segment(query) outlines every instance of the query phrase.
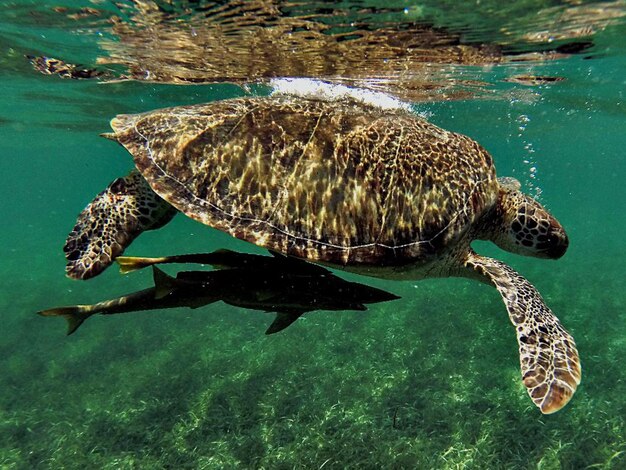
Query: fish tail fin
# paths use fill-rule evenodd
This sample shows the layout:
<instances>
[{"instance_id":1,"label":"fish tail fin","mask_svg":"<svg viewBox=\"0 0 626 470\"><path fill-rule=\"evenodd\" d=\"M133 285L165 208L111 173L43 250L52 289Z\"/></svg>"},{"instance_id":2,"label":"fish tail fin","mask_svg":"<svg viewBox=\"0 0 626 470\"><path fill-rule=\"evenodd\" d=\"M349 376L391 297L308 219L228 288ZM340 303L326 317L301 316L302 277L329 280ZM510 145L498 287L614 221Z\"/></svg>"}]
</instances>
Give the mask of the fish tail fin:
<instances>
[{"instance_id":1,"label":"fish tail fin","mask_svg":"<svg viewBox=\"0 0 626 470\"><path fill-rule=\"evenodd\" d=\"M177 288L176 279L170 276L155 266L152 266L153 272L153 276L155 287L155 300L161 299L165 297L171 293Z\"/></svg>"},{"instance_id":2,"label":"fish tail fin","mask_svg":"<svg viewBox=\"0 0 626 470\"><path fill-rule=\"evenodd\" d=\"M39 315L46 316L61 316L65 318L68 326L67 331L67 335L70 335L76 331L86 319L94 313L89 311L82 305L61 307L44 310L37 312Z\"/></svg>"},{"instance_id":3,"label":"fish tail fin","mask_svg":"<svg viewBox=\"0 0 626 470\"><path fill-rule=\"evenodd\" d=\"M116 134L114 132L112 133L103 133L99 134L101 138L102 137L111 140L116 141L114 142L119 142Z\"/></svg>"},{"instance_id":4,"label":"fish tail fin","mask_svg":"<svg viewBox=\"0 0 626 470\"><path fill-rule=\"evenodd\" d=\"M139 270L152 265L164 262L167 258L156 258L138 257L124 256L120 256L116 258L116 262L118 263L121 273L125 274Z\"/></svg>"}]
</instances>

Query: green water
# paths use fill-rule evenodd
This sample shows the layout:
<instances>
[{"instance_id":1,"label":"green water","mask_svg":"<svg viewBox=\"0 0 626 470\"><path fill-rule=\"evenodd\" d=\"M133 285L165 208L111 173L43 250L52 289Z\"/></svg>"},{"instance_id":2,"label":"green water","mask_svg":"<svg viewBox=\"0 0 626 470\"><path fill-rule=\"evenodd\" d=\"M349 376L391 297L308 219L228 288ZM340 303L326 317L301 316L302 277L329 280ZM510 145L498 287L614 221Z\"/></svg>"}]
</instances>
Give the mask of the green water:
<instances>
[{"instance_id":1,"label":"green water","mask_svg":"<svg viewBox=\"0 0 626 470\"><path fill-rule=\"evenodd\" d=\"M0 306L3 327L0 342L0 468L573 468L626 468L626 331L624 258L626 150L626 29L621 21L597 30L590 53L538 64L456 68L488 83L493 97L415 104L434 124L475 137L494 155L499 175L514 175L558 217L570 235L570 251L559 261L519 258L482 243L477 250L506 261L530 280L576 340L583 365L583 381L569 405L554 415L544 416L534 407L521 384L515 335L497 291L485 285L461 279L391 282L343 275L400 294L402 300L371 306L367 312L314 312L276 336L263 336L272 316L219 304L193 311L186 309L92 318L74 335L66 338L63 320L38 317L36 311L58 305L95 302L146 287L150 282L149 272L120 277L114 268L85 283L65 278L62 245L78 213L99 190L132 167L124 149L98 136L115 114L214 100L244 93L232 84L185 86L136 82L105 83L69 80L36 74L22 55L44 53L86 63L95 60L99 30L80 31L80 23L39 24L39 13L55 5L42 2L2 1L0 19L0 211L1 229ZM155 256L227 248L260 253L256 248L179 216L163 230L142 234L128 254ZM506 16L494 1L478 15L478 5L456 9L452 25L482 19L491 38ZM566 78L560 83L532 88L500 81L512 68ZM425 2L422 14L441 26L455 3ZM603 2L597 8L626 9L624 2ZM542 2L526 2L527 15Z\"/></svg>"}]
</instances>

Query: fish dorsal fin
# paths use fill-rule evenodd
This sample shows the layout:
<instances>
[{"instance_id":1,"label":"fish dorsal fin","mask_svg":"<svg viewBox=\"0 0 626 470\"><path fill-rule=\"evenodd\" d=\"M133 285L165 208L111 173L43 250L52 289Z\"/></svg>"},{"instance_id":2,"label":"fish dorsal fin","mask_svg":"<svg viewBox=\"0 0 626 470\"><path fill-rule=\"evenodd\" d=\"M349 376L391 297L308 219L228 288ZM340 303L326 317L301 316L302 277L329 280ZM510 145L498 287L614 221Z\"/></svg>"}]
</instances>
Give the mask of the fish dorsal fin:
<instances>
[{"instance_id":1,"label":"fish dorsal fin","mask_svg":"<svg viewBox=\"0 0 626 470\"><path fill-rule=\"evenodd\" d=\"M267 335L273 334L282 331L293 323L301 316L306 312L302 310L292 309L294 310L282 311L277 312L276 317L272 323L268 328L265 333Z\"/></svg>"},{"instance_id":2,"label":"fish dorsal fin","mask_svg":"<svg viewBox=\"0 0 626 470\"><path fill-rule=\"evenodd\" d=\"M161 299L165 297L171 293L177 288L176 283L174 278L170 276L160 269L153 265L152 267L153 271L153 278L155 286L155 300Z\"/></svg>"}]
</instances>

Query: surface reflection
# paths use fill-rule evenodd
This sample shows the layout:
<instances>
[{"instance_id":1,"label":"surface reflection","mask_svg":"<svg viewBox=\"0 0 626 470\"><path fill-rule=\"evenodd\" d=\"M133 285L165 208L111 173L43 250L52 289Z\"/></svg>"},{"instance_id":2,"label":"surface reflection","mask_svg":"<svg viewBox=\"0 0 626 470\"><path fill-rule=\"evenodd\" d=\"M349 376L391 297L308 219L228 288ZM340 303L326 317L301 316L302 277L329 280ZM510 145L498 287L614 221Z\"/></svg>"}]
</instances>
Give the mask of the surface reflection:
<instances>
[{"instance_id":1,"label":"surface reflection","mask_svg":"<svg viewBox=\"0 0 626 470\"><path fill-rule=\"evenodd\" d=\"M518 15L496 28L484 19L473 24L454 25L455 11L444 3L438 8L372 7L360 2L289 2L272 0L193 2L135 0L129 3L96 3L94 8L56 8L53 12L98 34L101 52L87 68L71 65L70 58L39 56L33 62L37 70L70 78L99 78L105 80L134 80L179 84L202 83L256 83L277 77L312 77L373 89L380 89L408 101L460 99L482 95L488 86L475 71L460 66L487 66L504 63L541 62L588 52L593 45L593 35L626 16L626 3L622 0L592 5L562 5L554 8L548 1L538 15L534 1L534 15ZM486 18L499 19L498 13L485 4ZM439 16L450 17L449 26L434 24Z\"/></svg>"}]
</instances>

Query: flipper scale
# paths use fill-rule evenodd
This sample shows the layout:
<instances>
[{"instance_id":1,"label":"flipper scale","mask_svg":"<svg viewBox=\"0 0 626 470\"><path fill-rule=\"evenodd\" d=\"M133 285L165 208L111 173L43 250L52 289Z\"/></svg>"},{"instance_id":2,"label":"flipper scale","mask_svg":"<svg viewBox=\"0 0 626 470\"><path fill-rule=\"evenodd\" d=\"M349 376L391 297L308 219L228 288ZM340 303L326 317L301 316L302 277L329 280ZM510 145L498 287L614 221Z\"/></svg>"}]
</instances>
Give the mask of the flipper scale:
<instances>
[{"instance_id":1,"label":"flipper scale","mask_svg":"<svg viewBox=\"0 0 626 470\"><path fill-rule=\"evenodd\" d=\"M485 278L484 280L495 286L500 293L506 306L511 321L516 328L520 357L522 380L531 398L544 414L549 414L557 411L567 404L574 394L581 379L581 369L579 357L574 340L545 303L537 290L523 277L503 262L471 253L465 265Z\"/></svg>"},{"instance_id":2,"label":"flipper scale","mask_svg":"<svg viewBox=\"0 0 626 470\"><path fill-rule=\"evenodd\" d=\"M65 256L67 260L66 272L69 277L75 279L88 279L97 275L110 265L138 235L144 231L158 228L169 222L176 212L172 207L153 192L145 180L137 171L133 170L125 177L116 179L90 203L85 208L79 215L75 226L68 236L64 248Z\"/></svg>"}]
</instances>

